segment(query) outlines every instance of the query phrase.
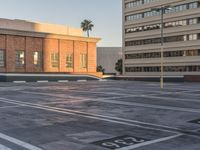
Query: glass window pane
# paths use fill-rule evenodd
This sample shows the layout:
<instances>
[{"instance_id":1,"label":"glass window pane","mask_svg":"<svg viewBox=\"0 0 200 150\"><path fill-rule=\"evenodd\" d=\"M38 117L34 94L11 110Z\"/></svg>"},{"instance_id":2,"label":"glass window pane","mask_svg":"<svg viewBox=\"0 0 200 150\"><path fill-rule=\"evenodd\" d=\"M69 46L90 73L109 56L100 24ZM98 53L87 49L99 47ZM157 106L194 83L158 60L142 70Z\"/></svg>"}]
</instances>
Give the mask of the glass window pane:
<instances>
[{"instance_id":1,"label":"glass window pane","mask_svg":"<svg viewBox=\"0 0 200 150\"><path fill-rule=\"evenodd\" d=\"M24 67L25 63L25 57L24 59L25 53L24 51L16 51L16 67L19 68L17 67L21 68L19 67Z\"/></svg>"},{"instance_id":2,"label":"glass window pane","mask_svg":"<svg viewBox=\"0 0 200 150\"><path fill-rule=\"evenodd\" d=\"M5 57L4 50L0 50L0 67L4 67L5 65Z\"/></svg>"}]
</instances>

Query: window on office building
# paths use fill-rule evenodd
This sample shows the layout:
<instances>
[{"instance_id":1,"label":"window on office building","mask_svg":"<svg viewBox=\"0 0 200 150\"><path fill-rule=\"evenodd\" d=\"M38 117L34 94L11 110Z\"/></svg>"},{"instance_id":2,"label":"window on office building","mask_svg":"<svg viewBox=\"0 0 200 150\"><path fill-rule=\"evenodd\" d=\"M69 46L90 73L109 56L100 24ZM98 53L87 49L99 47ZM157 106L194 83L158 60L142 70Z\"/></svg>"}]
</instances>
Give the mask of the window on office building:
<instances>
[{"instance_id":1,"label":"window on office building","mask_svg":"<svg viewBox=\"0 0 200 150\"><path fill-rule=\"evenodd\" d=\"M73 68L73 54L67 54L66 57L66 67L69 68Z\"/></svg>"},{"instance_id":2,"label":"window on office building","mask_svg":"<svg viewBox=\"0 0 200 150\"><path fill-rule=\"evenodd\" d=\"M33 54L34 61L34 65L37 67L41 67L42 63L42 53L38 51L35 51Z\"/></svg>"},{"instance_id":3,"label":"window on office building","mask_svg":"<svg viewBox=\"0 0 200 150\"><path fill-rule=\"evenodd\" d=\"M189 9L191 9L198 8L199 4L198 2L191 2L193 3L189 3Z\"/></svg>"},{"instance_id":4,"label":"window on office building","mask_svg":"<svg viewBox=\"0 0 200 150\"><path fill-rule=\"evenodd\" d=\"M58 68L59 66L59 54L57 53L51 53L51 66L54 68Z\"/></svg>"},{"instance_id":5,"label":"window on office building","mask_svg":"<svg viewBox=\"0 0 200 150\"><path fill-rule=\"evenodd\" d=\"M25 63L25 52L23 51L16 51L16 67L19 68L24 67Z\"/></svg>"},{"instance_id":6,"label":"window on office building","mask_svg":"<svg viewBox=\"0 0 200 150\"><path fill-rule=\"evenodd\" d=\"M87 68L87 54L81 54L80 57L80 67L83 68Z\"/></svg>"},{"instance_id":7,"label":"window on office building","mask_svg":"<svg viewBox=\"0 0 200 150\"><path fill-rule=\"evenodd\" d=\"M193 19L189 19L188 23L189 21L189 25L197 24L198 23L198 19L196 18L191 18Z\"/></svg>"},{"instance_id":8,"label":"window on office building","mask_svg":"<svg viewBox=\"0 0 200 150\"><path fill-rule=\"evenodd\" d=\"M200 67L199 65L196 65L192 66L164 66L164 71L167 72L198 72L200 71ZM150 66L148 67L125 67L125 71L128 72L160 72L160 67L156 66Z\"/></svg>"},{"instance_id":9,"label":"window on office building","mask_svg":"<svg viewBox=\"0 0 200 150\"><path fill-rule=\"evenodd\" d=\"M189 40L197 40L198 39L198 35L196 34L190 34L189 36Z\"/></svg>"},{"instance_id":10,"label":"window on office building","mask_svg":"<svg viewBox=\"0 0 200 150\"><path fill-rule=\"evenodd\" d=\"M4 67L5 65L5 54L4 50L0 50L0 67Z\"/></svg>"}]
</instances>

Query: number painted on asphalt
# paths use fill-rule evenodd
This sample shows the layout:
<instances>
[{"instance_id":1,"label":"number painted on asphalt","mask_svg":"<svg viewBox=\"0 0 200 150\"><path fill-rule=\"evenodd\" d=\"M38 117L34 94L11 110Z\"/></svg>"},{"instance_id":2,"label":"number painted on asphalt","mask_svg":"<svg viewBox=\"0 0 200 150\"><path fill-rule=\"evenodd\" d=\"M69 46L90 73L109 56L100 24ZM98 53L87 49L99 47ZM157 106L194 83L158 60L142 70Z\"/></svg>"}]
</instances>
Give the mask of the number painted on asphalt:
<instances>
[{"instance_id":1,"label":"number painted on asphalt","mask_svg":"<svg viewBox=\"0 0 200 150\"><path fill-rule=\"evenodd\" d=\"M148 141L149 141L149 140L138 137L130 136L119 136L121 137L116 137L114 138L101 141L94 142L93 144L99 145L100 146L105 147L109 149L118 149L120 148L129 146L142 143Z\"/></svg>"},{"instance_id":2,"label":"number painted on asphalt","mask_svg":"<svg viewBox=\"0 0 200 150\"><path fill-rule=\"evenodd\" d=\"M127 140L131 140L136 143L142 143L146 141L143 139L137 139L133 137L127 137L123 139Z\"/></svg>"},{"instance_id":3,"label":"number painted on asphalt","mask_svg":"<svg viewBox=\"0 0 200 150\"><path fill-rule=\"evenodd\" d=\"M103 145L101 146L110 147L111 147L115 149L117 148L121 148L120 147L118 144L111 142L106 142L101 144Z\"/></svg>"},{"instance_id":4,"label":"number painted on asphalt","mask_svg":"<svg viewBox=\"0 0 200 150\"><path fill-rule=\"evenodd\" d=\"M135 143L130 143L124 140L122 140L118 139L120 140L116 140L113 142L117 143L129 146L130 145L134 144Z\"/></svg>"}]
</instances>

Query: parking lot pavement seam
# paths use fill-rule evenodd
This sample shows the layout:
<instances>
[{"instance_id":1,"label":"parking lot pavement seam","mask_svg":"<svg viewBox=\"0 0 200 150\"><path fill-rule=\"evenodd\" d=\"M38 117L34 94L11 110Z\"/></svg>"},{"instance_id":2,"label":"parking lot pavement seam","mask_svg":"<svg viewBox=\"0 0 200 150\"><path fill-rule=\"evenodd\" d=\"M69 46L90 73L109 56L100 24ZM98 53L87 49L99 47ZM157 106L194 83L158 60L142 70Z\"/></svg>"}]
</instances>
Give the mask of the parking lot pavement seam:
<instances>
[{"instance_id":1,"label":"parking lot pavement seam","mask_svg":"<svg viewBox=\"0 0 200 150\"><path fill-rule=\"evenodd\" d=\"M83 98L84 97L66 96L58 95L46 93L34 92L25 91L21 91L21 93L29 94L42 95L48 96L52 96L60 98L66 98L79 99L84 101ZM138 95L128 95L126 96L120 96L112 97L100 98L96 98L96 100L109 100L116 99L125 98L138 97ZM93 99L95 98L87 98L89 99L85 99L85 101L95 100Z\"/></svg>"},{"instance_id":2,"label":"parking lot pavement seam","mask_svg":"<svg viewBox=\"0 0 200 150\"><path fill-rule=\"evenodd\" d=\"M83 99L83 97L67 96L68 97L65 96L53 94L46 93L36 92L22 91L20 92L23 93L28 94L43 95L48 96L52 96L60 98L72 98L79 99ZM130 98L139 97L143 95L138 95L130 94L132 95L126 94L122 94L124 95L114 97L100 98L95 99L98 100L103 100L101 99L106 100L118 99L123 98ZM86 99L88 100L92 100L95 98L89 98L91 99ZM153 94L148 94L151 95L155 95Z\"/></svg>"},{"instance_id":3,"label":"parking lot pavement seam","mask_svg":"<svg viewBox=\"0 0 200 150\"><path fill-rule=\"evenodd\" d=\"M163 109L167 110L180 111L185 112L200 113L200 109L185 108L181 107L165 106L161 105L145 104L133 102L127 102L123 101L123 102L110 99L106 100L105 98L105 100L101 98L102 99L90 99L90 101L102 102L107 103L122 105L134 106L143 107L150 108ZM54 94L43 93L37 92L21 92L23 93L27 93L32 94L30 93L34 94L45 95L51 96L49 95L56 97L60 97L65 98L62 96L58 96ZM134 95L133 97L135 97Z\"/></svg>"},{"instance_id":4,"label":"parking lot pavement seam","mask_svg":"<svg viewBox=\"0 0 200 150\"><path fill-rule=\"evenodd\" d=\"M145 104L133 102L127 102L123 101L123 102L110 99L106 100L105 100L101 98L102 99L91 99L90 101L102 102L107 103L122 105L126 105L130 106L130 105L134 106L143 107L150 108L163 109L176 111L189 112L196 113L200 113L200 109L185 108L181 107L165 106L161 105ZM37 92L21 92L24 93L34 94L47 95L57 97L64 97L62 96L58 96L54 94L43 93Z\"/></svg>"},{"instance_id":5,"label":"parking lot pavement seam","mask_svg":"<svg viewBox=\"0 0 200 150\"><path fill-rule=\"evenodd\" d=\"M191 100L185 99L175 98L169 97L171 98L167 97L163 97L152 95L141 95L141 97L150 98L154 98L159 100L159 99L171 101L180 101L193 102L199 102L200 104L200 100L198 99L189 99Z\"/></svg>"},{"instance_id":6,"label":"parking lot pavement seam","mask_svg":"<svg viewBox=\"0 0 200 150\"><path fill-rule=\"evenodd\" d=\"M155 125L156 127L153 127L153 123L151 126L150 123L148 128L148 123L139 123L139 121L130 120L121 118L106 116L95 114L91 114L83 112L66 109L59 108L46 106L42 105L29 103L25 102L21 102L14 100L4 98L0 98L0 101L16 104L25 106L35 108L46 110L63 113L72 115L76 115L81 116L87 118L95 119L100 120L111 122L126 125L133 126L142 128L147 129L162 131L172 133L179 133L176 130L178 129L170 128L170 127L166 129L166 128L159 128L158 127L159 126L161 127L161 125Z\"/></svg>"},{"instance_id":7,"label":"parking lot pavement seam","mask_svg":"<svg viewBox=\"0 0 200 150\"><path fill-rule=\"evenodd\" d=\"M83 112L67 109L65 109L53 107L46 106L35 104L24 102L20 102L18 101L5 98L0 98L0 101L13 103L21 105L26 105L24 106L35 108L51 111L67 114L74 115L76 115L87 118L99 120L106 121L110 122L115 123L132 126L138 127L146 129L156 130L161 131L172 133L181 133L189 135L200 136L200 133L198 133L190 131L180 129L166 126L159 125L147 123L143 123L138 121L130 120L121 118L106 116L95 114L91 114Z\"/></svg>"},{"instance_id":8,"label":"parking lot pavement seam","mask_svg":"<svg viewBox=\"0 0 200 150\"><path fill-rule=\"evenodd\" d=\"M90 93L101 94L105 94L120 95L131 95L133 94L124 93L126 94L121 93L111 92L106 92L92 91L86 91L80 90L76 91L78 90L69 89L69 91L77 92L82 93ZM151 92L155 94L156 93L157 93L161 94L167 92L165 91L158 91L160 90L156 91L152 91L148 90L149 93L151 93ZM144 90L135 90L133 91L129 91L132 92L144 92Z\"/></svg>"}]
</instances>

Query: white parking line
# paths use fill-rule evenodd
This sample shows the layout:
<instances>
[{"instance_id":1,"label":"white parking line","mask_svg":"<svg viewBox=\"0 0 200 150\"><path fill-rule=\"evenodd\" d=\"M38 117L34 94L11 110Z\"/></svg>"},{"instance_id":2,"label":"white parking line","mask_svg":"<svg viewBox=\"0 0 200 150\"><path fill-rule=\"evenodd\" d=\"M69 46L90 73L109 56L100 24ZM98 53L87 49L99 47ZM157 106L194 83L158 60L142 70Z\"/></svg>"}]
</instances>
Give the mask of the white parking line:
<instances>
[{"instance_id":1,"label":"white parking line","mask_svg":"<svg viewBox=\"0 0 200 150\"><path fill-rule=\"evenodd\" d=\"M17 139L9 136L2 133L0 133L0 138L15 144L20 146L29 150L43 150L41 148L34 146L30 144ZM4 150L3 148L2 150Z\"/></svg>"},{"instance_id":2,"label":"white parking line","mask_svg":"<svg viewBox=\"0 0 200 150\"><path fill-rule=\"evenodd\" d=\"M16 106L6 106L0 107L0 109L10 108L14 108L21 107L23 106L18 106L14 105Z\"/></svg>"},{"instance_id":3,"label":"white parking line","mask_svg":"<svg viewBox=\"0 0 200 150\"><path fill-rule=\"evenodd\" d=\"M39 95L52 96L62 98L68 98L77 99L86 100L84 101L89 100L87 101L92 100L94 99L94 98L84 99L83 97L71 96L60 94L59 95L47 93L35 92L24 91L20 91L20 92L28 94L34 94ZM101 100L103 99L106 100L113 99L126 98L133 97L137 97L140 95L132 95L134 94L130 95L123 94L122 96L117 96L102 98L95 98Z\"/></svg>"},{"instance_id":4,"label":"white parking line","mask_svg":"<svg viewBox=\"0 0 200 150\"><path fill-rule=\"evenodd\" d=\"M183 107L178 107L168 106L158 105L148 104L132 102L122 101L114 100L107 98L109 99L98 98L100 99L96 99L92 98L94 99L88 99L88 101L92 101L108 103L121 105L132 106L142 107L158 109L170 110L177 111L185 112L200 113L200 109L187 108ZM58 97L62 98L66 98L66 96L64 96L53 94L44 93L36 92L26 92L22 91L22 93L36 94L43 95ZM138 97L136 96L131 96L134 97Z\"/></svg>"},{"instance_id":5,"label":"white parking line","mask_svg":"<svg viewBox=\"0 0 200 150\"><path fill-rule=\"evenodd\" d=\"M87 82L87 80L77 80L77 82Z\"/></svg>"},{"instance_id":6,"label":"white parking line","mask_svg":"<svg viewBox=\"0 0 200 150\"><path fill-rule=\"evenodd\" d=\"M177 88L170 87L170 90L183 90L178 92L180 93L189 92L192 92L198 89L200 87L191 88L193 87L188 86L184 86L184 88L180 87L175 87Z\"/></svg>"},{"instance_id":7,"label":"white parking line","mask_svg":"<svg viewBox=\"0 0 200 150\"><path fill-rule=\"evenodd\" d=\"M68 91L70 91L80 93L84 93L99 94L106 94L110 95L108 94L113 95L124 95L128 96L128 95L132 96L134 94L132 94L133 92L137 93L140 92L144 93L145 90L130 90L132 91L125 89L120 91L122 93L117 92L119 91L114 92L109 92L101 91L103 92L99 91L90 91L86 90L88 91L78 90L68 89ZM170 92L162 91L156 90L158 91L152 91L148 90L149 93L152 93L150 94L146 94L148 95L163 94L167 94ZM129 92L131 93L123 93L123 91Z\"/></svg>"},{"instance_id":8,"label":"white parking line","mask_svg":"<svg viewBox=\"0 0 200 150\"><path fill-rule=\"evenodd\" d=\"M70 81L68 80L58 80L58 82L62 83L66 83Z\"/></svg>"},{"instance_id":9,"label":"white parking line","mask_svg":"<svg viewBox=\"0 0 200 150\"><path fill-rule=\"evenodd\" d=\"M105 79L101 79L97 81L103 82L107 81L109 81Z\"/></svg>"},{"instance_id":10,"label":"white parking line","mask_svg":"<svg viewBox=\"0 0 200 150\"><path fill-rule=\"evenodd\" d=\"M0 150L13 150L5 146L0 144Z\"/></svg>"},{"instance_id":11,"label":"white parking line","mask_svg":"<svg viewBox=\"0 0 200 150\"><path fill-rule=\"evenodd\" d=\"M155 124L142 122L134 120L127 119L116 117L107 116L103 115L95 114L84 112L73 110L69 109L61 108L46 106L43 105L30 103L26 102L22 102L15 100L4 98L0 98L0 102L1 101L14 104L21 105L33 108L46 110L66 114L78 116L86 118L94 119L114 123L131 126L147 129L154 130L162 131L172 133L178 133L180 130L177 128L175 128L167 126Z\"/></svg>"},{"instance_id":12,"label":"white parking line","mask_svg":"<svg viewBox=\"0 0 200 150\"><path fill-rule=\"evenodd\" d=\"M41 80L36 82L40 83L47 83L49 81L47 80Z\"/></svg>"},{"instance_id":13,"label":"white parking line","mask_svg":"<svg viewBox=\"0 0 200 150\"><path fill-rule=\"evenodd\" d=\"M51 102L39 103L42 104L64 104L71 103L82 102L91 101L95 98L91 98L85 99L83 97L67 96L63 96L59 95L61 96L55 96L61 98L65 98L76 99L74 100L69 100L65 101L67 100L62 100ZM116 97L112 97L100 98L95 99L98 100L109 100L116 99L125 98L136 97L134 96L123 96L119 97L120 96ZM48 96L54 96L56 95L48 94ZM43 94L46 95L47 97L47 94ZM25 93L27 92L22 92ZM33 93L36 94L38 93ZM31 94L33 94L32 92ZM43 95L42 93L41 95Z\"/></svg>"},{"instance_id":14,"label":"white parking line","mask_svg":"<svg viewBox=\"0 0 200 150\"><path fill-rule=\"evenodd\" d=\"M179 134L171 136L158 139L150 141L149 141L142 143L130 146L122 148L116 149L117 150L131 150L141 147L153 144L165 141L170 140L181 136L184 134Z\"/></svg>"},{"instance_id":15,"label":"white parking line","mask_svg":"<svg viewBox=\"0 0 200 150\"><path fill-rule=\"evenodd\" d=\"M176 98L172 97L164 97L149 95L141 95L141 97L150 98L154 98L150 100L152 100L156 99L159 100L174 101L178 101L193 102L199 102L200 104L200 99L190 99L178 98L174 97Z\"/></svg>"},{"instance_id":16,"label":"white parking line","mask_svg":"<svg viewBox=\"0 0 200 150\"><path fill-rule=\"evenodd\" d=\"M175 111L188 112L196 113L200 113L200 109L187 108L179 107L168 106L158 105L146 104L131 102L118 101L114 100L94 100L96 99L90 101L106 102L105 103L117 104L131 106L143 107L150 108L158 109L171 110Z\"/></svg>"},{"instance_id":17,"label":"white parking line","mask_svg":"<svg viewBox=\"0 0 200 150\"><path fill-rule=\"evenodd\" d=\"M13 83L26 83L26 81L13 81Z\"/></svg>"}]
</instances>

